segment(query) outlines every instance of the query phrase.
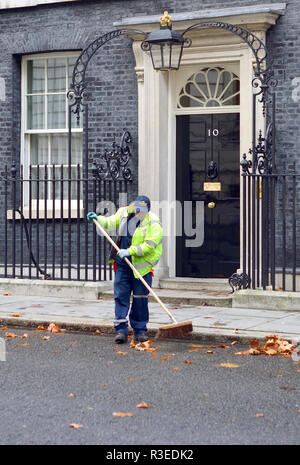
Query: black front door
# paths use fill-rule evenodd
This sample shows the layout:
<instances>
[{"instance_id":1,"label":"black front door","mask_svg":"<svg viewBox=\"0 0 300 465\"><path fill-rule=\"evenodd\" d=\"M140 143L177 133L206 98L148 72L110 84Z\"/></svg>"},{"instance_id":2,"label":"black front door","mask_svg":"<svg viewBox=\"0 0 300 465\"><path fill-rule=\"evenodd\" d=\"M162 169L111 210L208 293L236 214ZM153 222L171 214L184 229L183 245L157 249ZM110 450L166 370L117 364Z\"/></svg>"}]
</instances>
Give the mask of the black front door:
<instances>
[{"instance_id":1,"label":"black front door","mask_svg":"<svg viewBox=\"0 0 300 465\"><path fill-rule=\"evenodd\" d=\"M177 144L176 167L177 198L180 202L181 211L177 211L177 217L181 223L177 223L176 256L176 275L190 277L228 277L239 268L240 205L239 198L240 194L239 141L239 113L227 114L193 115L177 116Z\"/></svg>"}]
</instances>

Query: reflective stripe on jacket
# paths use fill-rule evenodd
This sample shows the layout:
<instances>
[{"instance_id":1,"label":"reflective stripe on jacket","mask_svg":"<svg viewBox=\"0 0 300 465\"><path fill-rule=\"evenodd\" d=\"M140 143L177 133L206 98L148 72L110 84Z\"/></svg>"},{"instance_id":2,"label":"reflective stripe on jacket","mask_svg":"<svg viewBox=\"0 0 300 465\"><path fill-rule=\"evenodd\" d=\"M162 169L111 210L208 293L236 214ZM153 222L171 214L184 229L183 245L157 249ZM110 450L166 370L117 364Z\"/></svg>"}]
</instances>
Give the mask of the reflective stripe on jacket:
<instances>
[{"instance_id":1,"label":"reflective stripe on jacket","mask_svg":"<svg viewBox=\"0 0 300 465\"><path fill-rule=\"evenodd\" d=\"M132 263L141 275L143 276L149 272L159 261L162 251L162 228L160 220L155 214L150 211L145 216L143 220L133 233L131 246L128 249L132 259ZM122 236L122 232L126 231L126 225L128 217L127 207L121 207L114 215L107 217L99 216L98 221L107 231L110 235L118 234L118 236ZM135 277L139 277L134 273Z\"/></svg>"}]
</instances>

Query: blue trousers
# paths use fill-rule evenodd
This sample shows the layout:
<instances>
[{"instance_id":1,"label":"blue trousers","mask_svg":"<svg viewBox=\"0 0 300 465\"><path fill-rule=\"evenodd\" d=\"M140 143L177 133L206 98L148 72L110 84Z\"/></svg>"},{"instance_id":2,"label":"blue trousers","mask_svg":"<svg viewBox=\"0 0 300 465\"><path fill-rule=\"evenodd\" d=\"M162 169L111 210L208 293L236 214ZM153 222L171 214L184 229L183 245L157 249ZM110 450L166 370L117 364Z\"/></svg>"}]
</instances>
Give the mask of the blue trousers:
<instances>
[{"instance_id":1,"label":"blue trousers","mask_svg":"<svg viewBox=\"0 0 300 465\"><path fill-rule=\"evenodd\" d=\"M132 271L126 263L120 265L118 264L115 276L114 287L115 311L115 317L114 326L116 332L123 332L128 335L128 322L127 317L129 310L131 293L133 293L133 299L129 315L129 321L135 335L148 331L147 330L147 324L149 320L148 297L149 292L141 281L135 278ZM152 286L152 274L150 272L143 277L148 285Z\"/></svg>"}]
</instances>

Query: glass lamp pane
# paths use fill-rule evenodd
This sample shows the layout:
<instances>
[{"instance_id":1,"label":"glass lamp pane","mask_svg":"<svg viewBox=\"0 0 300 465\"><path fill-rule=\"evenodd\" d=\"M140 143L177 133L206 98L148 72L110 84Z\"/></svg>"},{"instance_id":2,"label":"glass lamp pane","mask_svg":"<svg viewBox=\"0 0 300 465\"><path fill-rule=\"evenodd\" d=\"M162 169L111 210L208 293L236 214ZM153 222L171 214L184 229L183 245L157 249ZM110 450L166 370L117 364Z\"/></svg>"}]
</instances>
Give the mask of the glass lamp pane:
<instances>
[{"instance_id":1,"label":"glass lamp pane","mask_svg":"<svg viewBox=\"0 0 300 465\"><path fill-rule=\"evenodd\" d=\"M48 76L48 92L62 92L66 90L66 68L67 58L57 58L53 59L48 59L48 68L47 72Z\"/></svg>"},{"instance_id":2,"label":"glass lamp pane","mask_svg":"<svg viewBox=\"0 0 300 465\"><path fill-rule=\"evenodd\" d=\"M27 63L27 93L31 94L34 93L43 93L45 90L45 60L29 60Z\"/></svg>"},{"instance_id":3,"label":"glass lamp pane","mask_svg":"<svg viewBox=\"0 0 300 465\"><path fill-rule=\"evenodd\" d=\"M66 128L66 99L65 95L48 95L48 129L62 129Z\"/></svg>"},{"instance_id":4,"label":"glass lamp pane","mask_svg":"<svg viewBox=\"0 0 300 465\"><path fill-rule=\"evenodd\" d=\"M159 69L163 68L163 56L161 52L161 48L160 45L156 44L152 44L151 48L151 52L153 63L154 70L155 69Z\"/></svg>"},{"instance_id":5,"label":"glass lamp pane","mask_svg":"<svg viewBox=\"0 0 300 465\"><path fill-rule=\"evenodd\" d=\"M180 64L181 52L182 48L182 44L172 44L172 48L171 59L170 68L178 69Z\"/></svg>"}]
</instances>

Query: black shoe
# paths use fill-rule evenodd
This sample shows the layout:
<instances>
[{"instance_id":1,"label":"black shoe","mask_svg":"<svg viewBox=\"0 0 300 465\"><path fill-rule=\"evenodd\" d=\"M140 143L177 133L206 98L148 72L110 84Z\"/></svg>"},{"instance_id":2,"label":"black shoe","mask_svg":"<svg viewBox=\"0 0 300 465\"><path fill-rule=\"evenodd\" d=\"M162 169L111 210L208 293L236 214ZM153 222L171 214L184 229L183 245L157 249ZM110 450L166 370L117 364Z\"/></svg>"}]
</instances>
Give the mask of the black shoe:
<instances>
[{"instance_id":1,"label":"black shoe","mask_svg":"<svg viewBox=\"0 0 300 465\"><path fill-rule=\"evenodd\" d=\"M146 333L141 333L139 334L135 334L134 337L134 342L136 343L145 342L150 339L149 338Z\"/></svg>"},{"instance_id":2,"label":"black shoe","mask_svg":"<svg viewBox=\"0 0 300 465\"><path fill-rule=\"evenodd\" d=\"M121 332L117 333L117 334L115 338L115 342L118 344L122 344L127 342L128 337L124 332Z\"/></svg>"}]
</instances>

